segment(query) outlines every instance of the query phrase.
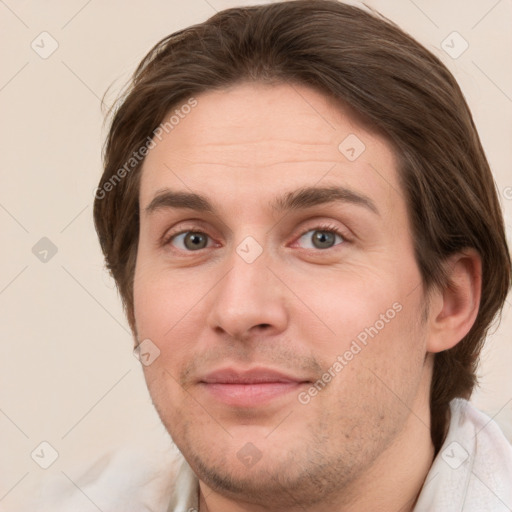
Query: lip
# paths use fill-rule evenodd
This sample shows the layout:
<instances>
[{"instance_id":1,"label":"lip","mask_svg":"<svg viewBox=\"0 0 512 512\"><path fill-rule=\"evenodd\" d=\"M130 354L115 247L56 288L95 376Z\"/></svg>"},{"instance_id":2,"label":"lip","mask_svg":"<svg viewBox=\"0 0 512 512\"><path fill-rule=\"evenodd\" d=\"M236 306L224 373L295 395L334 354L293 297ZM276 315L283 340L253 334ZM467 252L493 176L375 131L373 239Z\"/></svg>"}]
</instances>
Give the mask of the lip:
<instances>
[{"instance_id":1,"label":"lip","mask_svg":"<svg viewBox=\"0 0 512 512\"><path fill-rule=\"evenodd\" d=\"M233 368L225 368L209 373L199 380L199 385L204 388L211 397L229 406L238 407L254 407L265 404L283 397L293 391L297 391L302 386L310 381L289 375L272 369L259 367L246 370L240 370Z\"/></svg>"}]
</instances>

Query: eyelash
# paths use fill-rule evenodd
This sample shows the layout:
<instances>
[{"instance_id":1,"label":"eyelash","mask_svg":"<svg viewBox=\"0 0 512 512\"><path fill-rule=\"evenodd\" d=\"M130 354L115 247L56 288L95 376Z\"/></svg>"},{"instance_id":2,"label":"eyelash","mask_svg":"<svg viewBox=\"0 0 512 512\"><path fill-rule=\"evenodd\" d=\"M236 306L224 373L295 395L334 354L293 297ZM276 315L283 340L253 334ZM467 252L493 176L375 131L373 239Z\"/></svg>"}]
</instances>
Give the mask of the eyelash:
<instances>
[{"instance_id":1,"label":"eyelash","mask_svg":"<svg viewBox=\"0 0 512 512\"><path fill-rule=\"evenodd\" d=\"M341 245L350 241L346 234L338 227L334 225L326 223L327 224L314 225L303 231L300 234L296 239L299 240L307 233L313 231L319 231L328 232L340 236L343 241L326 249L304 249L309 251L313 250L317 252L323 252ZM171 244L172 240L176 237L182 234L191 232L201 234L211 238L209 235L200 229L183 229L177 232L172 232L163 238L162 243L163 246L167 246ZM202 250L192 251L185 251L181 249L176 249L176 250L190 253L199 252Z\"/></svg>"},{"instance_id":2,"label":"eyelash","mask_svg":"<svg viewBox=\"0 0 512 512\"><path fill-rule=\"evenodd\" d=\"M310 227L304 231L303 230L297 239L298 241L306 234L310 232L318 231L331 233L339 236L343 241L335 245L326 249L316 249L317 252L321 252L326 251L330 249L333 249L339 245L348 241L348 237L336 226L331 224L325 223L327 224L321 224ZM315 249L304 249L307 250L315 250Z\"/></svg>"}]
</instances>

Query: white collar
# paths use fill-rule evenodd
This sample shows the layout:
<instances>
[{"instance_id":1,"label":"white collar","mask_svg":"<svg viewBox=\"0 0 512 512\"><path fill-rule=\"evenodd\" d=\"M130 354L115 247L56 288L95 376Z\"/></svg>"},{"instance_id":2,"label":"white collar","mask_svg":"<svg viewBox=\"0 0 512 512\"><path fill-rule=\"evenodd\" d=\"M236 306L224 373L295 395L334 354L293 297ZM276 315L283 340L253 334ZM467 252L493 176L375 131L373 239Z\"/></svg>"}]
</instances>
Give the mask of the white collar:
<instances>
[{"instance_id":1,"label":"white collar","mask_svg":"<svg viewBox=\"0 0 512 512\"><path fill-rule=\"evenodd\" d=\"M512 447L496 423L463 399L455 399L450 404L451 417L447 436L428 473L413 512L508 512L512 511ZM198 479L184 459L175 480L174 490L166 512L198 512L199 485Z\"/></svg>"}]
</instances>

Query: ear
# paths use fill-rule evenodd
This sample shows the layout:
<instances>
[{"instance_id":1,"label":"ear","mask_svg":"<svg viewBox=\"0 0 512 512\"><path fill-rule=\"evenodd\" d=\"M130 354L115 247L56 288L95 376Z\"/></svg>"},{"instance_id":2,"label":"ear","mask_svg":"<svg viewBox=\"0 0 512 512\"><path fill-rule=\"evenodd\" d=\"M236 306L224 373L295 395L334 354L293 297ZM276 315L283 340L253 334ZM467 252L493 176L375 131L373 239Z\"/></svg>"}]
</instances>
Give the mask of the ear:
<instances>
[{"instance_id":1,"label":"ear","mask_svg":"<svg viewBox=\"0 0 512 512\"><path fill-rule=\"evenodd\" d=\"M474 323L478 313L481 295L482 271L481 259L476 250L470 249L450 256L445 263L446 267L447 282L445 288L433 290L431 296L428 321L430 325L430 329L427 344L427 351L435 353L450 349L458 343L470 330Z\"/></svg>"}]
</instances>

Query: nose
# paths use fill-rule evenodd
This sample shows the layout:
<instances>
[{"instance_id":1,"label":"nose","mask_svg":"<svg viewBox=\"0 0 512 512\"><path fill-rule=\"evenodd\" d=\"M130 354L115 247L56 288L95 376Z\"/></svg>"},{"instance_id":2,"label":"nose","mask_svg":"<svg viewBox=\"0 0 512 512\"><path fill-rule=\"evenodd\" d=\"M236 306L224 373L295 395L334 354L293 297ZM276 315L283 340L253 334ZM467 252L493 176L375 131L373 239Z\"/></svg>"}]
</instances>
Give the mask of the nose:
<instances>
[{"instance_id":1,"label":"nose","mask_svg":"<svg viewBox=\"0 0 512 512\"><path fill-rule=\"evenodd\" d=\"M208 316L208 325L216 332L238 340L246 340L257 334L275 335L285 331L288 319L288 313L286 305L286 288L282 281L275 276L279 274L275 261L268 257L265 251L255 260L250 262L234 250L232 254L222 267L222 276L212 291L210 299L211 305Z\"/></svg>"}]
</instances>

